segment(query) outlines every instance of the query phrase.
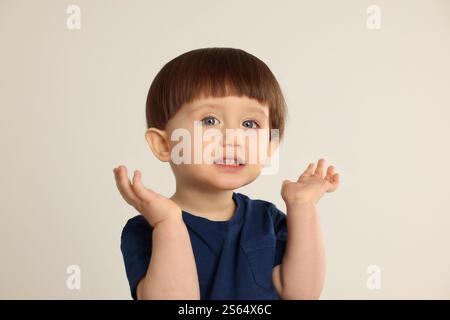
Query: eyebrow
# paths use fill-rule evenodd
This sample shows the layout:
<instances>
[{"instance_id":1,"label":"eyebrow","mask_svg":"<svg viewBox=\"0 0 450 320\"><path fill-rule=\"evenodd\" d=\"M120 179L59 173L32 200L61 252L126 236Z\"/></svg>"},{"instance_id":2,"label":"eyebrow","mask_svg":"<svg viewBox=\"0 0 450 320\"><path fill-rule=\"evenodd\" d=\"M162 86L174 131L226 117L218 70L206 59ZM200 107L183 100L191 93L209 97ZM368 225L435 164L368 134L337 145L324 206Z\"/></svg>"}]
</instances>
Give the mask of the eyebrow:
<instances>
[{"instance_id":1,"label":"eyebrow","mask_svg":"<svg viewBox=\"0 0 450 320\"><path fill-rule=\"evenodd\" d=\"M206 108L214 109L215 107L219 107L223 105L210 103L208 104L200 104L195 106L191 109L191 113L195 112L201 109ZM268 117L268 115L262 107L248 106L247 107L253 112L259 113L265 117Z\"/></svg>"}]
</instances>

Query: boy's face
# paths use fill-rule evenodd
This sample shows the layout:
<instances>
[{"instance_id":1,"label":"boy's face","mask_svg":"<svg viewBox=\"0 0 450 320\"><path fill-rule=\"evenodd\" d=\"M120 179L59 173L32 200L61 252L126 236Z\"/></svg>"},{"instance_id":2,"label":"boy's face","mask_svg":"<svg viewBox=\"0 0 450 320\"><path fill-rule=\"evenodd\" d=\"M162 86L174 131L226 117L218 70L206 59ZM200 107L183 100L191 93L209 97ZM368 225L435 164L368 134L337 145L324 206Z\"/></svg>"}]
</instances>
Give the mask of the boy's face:
<instances>
[{"instance_id":1,"label":"boy's face","mask_svg":"<svg viewBox=\"0 0 450 320\"><path fill-rule=\"evenodd\" d=\"M183 105L174 117L170 119L163 133L161 141L166 144L171 157L157 157L164 161L169 161L178 183L187 185L191 184L210 190L232 190L243 186L255 180L260 174L264 164L277 146L277 139L269 141L270 132L269 107L261 104L256 100L246 97L228 96L219 98L207 97L202 97L188 104Z\"/></svg>"}]
</instances>

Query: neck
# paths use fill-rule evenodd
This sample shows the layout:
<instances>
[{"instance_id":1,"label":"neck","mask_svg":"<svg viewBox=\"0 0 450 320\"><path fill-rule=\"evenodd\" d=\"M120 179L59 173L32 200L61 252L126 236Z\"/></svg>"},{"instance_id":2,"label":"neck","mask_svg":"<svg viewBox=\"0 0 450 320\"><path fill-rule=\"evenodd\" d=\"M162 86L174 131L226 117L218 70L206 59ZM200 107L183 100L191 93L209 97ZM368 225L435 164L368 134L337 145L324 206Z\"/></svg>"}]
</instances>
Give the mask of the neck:
<instances>
[{"instance_id":1,"label":"neck","mask_svg":"<svg viewBox=\"0 0 450 320\"><path fill-rule=\"evenodd\" d=\"M233 190L221 190L213 189L207 190L195 187L190 185L188 186L177 182L176 187L176 192L169 198L173 201L183 210L198 216L212 220L221 221L228 220L233 216L235 209L235 204L232 198Z\"/></svg>"}]
</instances>

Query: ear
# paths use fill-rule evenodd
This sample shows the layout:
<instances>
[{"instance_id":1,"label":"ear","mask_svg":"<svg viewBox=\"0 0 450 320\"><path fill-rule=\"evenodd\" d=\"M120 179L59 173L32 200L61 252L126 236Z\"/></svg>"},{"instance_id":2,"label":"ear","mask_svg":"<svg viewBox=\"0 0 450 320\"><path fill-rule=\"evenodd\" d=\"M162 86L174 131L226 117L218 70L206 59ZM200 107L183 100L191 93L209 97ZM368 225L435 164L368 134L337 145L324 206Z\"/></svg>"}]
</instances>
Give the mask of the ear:
<instances>
[{"instance_id":1,"label":"ear","mask_svg":"<svg viewBox=\"0 0 450 320\"><path fill-rule=\"evenodd\" d=\"M151 149L154 155L160 160L164 162L170 162L170 146L168 138L166 131L162 130L153 127L147 129L145 133L145 138Z\"/></svg>"}]
</instances>

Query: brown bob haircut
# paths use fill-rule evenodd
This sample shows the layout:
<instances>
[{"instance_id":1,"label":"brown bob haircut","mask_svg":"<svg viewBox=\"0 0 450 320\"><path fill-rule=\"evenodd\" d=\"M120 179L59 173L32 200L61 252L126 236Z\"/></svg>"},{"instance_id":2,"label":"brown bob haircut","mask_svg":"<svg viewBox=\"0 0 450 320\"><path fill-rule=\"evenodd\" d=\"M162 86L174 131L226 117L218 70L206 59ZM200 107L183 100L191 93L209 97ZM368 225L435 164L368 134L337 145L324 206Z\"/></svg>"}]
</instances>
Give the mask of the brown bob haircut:
<instances>
[{"instance_id":1,"label":"brown bob haircut","mask_svg":"<svg viewBox=\"0 0 450 320\"><path fill-rule=\"evenodd\" d=\"M165 64L153 80L148 93L146 104L146 112L147 128L153 127L164 130L168 122L184 104L189 103L202 96L207 97L243 96L257 100L260 104L268 105L270 128L279 130L279 140L283 137L287 112L286 104L280 87L274 75L263 61L241 49L217 47L192 50L182 54Z\"/></svg>"}]
</instances>

